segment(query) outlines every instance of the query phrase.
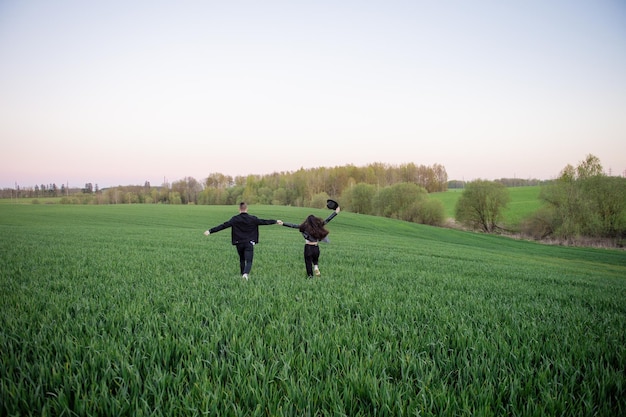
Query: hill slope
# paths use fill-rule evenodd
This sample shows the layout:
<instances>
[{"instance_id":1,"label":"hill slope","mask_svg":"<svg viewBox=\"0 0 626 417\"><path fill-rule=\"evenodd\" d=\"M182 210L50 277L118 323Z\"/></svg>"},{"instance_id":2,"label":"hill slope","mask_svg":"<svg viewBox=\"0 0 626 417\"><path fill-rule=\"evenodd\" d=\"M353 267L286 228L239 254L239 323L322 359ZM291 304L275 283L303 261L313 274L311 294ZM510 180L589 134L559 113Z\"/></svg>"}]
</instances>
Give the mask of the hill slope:
<instances>
[{"instance_id":1,"label":"hill slope","mask_svg":"<svg viewBox=\"0 0 626 417\"><path fill-rule=\"evenodd\" d=\"M343 212L329 224L331 243L321 247L321 279L306 280L302 259L303 241L296 229L263 225L250 282L239 278L237 257L227 230L205 237L202 232L235 214L233 207L191 206L23 206L1 205L0 210L0 289L2 370L0 389L2 414L144 414L163 415L211 413L215 415L503 415L623 415L626 411L626 330L626 255L619 251L548 246ZM250 214L297 223L310 213L325 217L330 211L253 205Z\"/></svg>"}]
</instances>

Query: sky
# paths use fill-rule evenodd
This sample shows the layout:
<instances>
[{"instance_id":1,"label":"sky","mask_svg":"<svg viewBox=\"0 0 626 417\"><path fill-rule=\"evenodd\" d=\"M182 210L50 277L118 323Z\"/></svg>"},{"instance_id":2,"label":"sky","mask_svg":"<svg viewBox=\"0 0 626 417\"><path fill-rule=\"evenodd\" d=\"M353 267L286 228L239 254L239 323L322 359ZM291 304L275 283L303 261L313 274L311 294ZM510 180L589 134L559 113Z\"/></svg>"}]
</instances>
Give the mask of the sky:
<instances>
[{"instance_id":1,"label":"sky","mask_svg":"<svg viewBox=\"0 0 626 417\"><path fill-rule=\"evenodd\" d=\"M53 183L81 187L89 182L102 188L118 185L159 185L192 177L201 182L212 173L239 176L348 165L389 164L443 165L450 180L496 179L500 178L553 179L567 164L576 166L590 154L598 157L607 174L626 175L626 2L622 0L400 1L298 1L164 1L0 0L0 189Z\"/></svg>"}]
</instances>

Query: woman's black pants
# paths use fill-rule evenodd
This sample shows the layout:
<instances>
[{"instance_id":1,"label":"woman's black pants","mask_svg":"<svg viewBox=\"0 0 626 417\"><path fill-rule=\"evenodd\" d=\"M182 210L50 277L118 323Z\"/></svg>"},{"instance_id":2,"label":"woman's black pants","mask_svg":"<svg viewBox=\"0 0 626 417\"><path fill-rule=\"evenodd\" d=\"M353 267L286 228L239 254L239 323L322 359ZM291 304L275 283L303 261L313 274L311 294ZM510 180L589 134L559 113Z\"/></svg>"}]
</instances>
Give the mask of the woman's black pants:
<instances>
[{"instance_id":1,"label":"woman's black pants","mask_svg":"<svg viewBox=\"0 0 626 417\"><path fill-rule=\"evenodd\" d=\"M311 245L305 244L304 249L304 258L306 270L308 276L313 276L313 265L317 265L319 260L320 252L319 246L315 245Z\"/></svg>"}]
</instances>

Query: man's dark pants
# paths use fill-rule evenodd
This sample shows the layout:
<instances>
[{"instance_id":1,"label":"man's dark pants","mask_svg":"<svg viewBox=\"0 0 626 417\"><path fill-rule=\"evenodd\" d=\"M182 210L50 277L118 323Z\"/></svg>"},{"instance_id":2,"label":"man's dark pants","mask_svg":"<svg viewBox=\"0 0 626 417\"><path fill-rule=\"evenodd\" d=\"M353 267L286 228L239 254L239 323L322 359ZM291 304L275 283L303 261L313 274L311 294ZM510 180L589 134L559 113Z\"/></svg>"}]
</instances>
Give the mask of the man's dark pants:
<instances>
[{"instance_id":1,"label":"man's dark pants","mask_svg":"<svg viewBox=\"0 0 626 417\"><path fill-rule=\"evenodd\" d=\"M236 246L240 261L240 271L241 275L250 273L253 261L254 248L254 244L251 242L246 242L242 243L238 243Z\"/></svg>"}]
</instances>

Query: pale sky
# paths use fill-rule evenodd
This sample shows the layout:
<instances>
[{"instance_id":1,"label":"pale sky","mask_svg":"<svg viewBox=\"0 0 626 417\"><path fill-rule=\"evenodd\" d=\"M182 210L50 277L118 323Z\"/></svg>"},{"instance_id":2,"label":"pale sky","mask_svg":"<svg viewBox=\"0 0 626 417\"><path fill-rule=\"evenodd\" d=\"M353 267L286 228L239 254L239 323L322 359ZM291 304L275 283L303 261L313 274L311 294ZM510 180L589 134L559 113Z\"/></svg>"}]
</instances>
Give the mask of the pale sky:
<instances>
[{"instance_id":1,"label":"pale sky","mask_svg":"<svg viewBox=\"0 0 626 417\"><path fill-rule=\"evenodd\" d=\"M620 0L366 1L166 1L0 0L0 188L55 183L81 187L88 182L101 187L177 181L189 176L201 181L214 171L233 176L371 163L444 165L450 179L555 178L568 163L575 166L590 153L598 157L606 171L622 175L626 172L626 1Z\"/></svg>"}]
</instances>

